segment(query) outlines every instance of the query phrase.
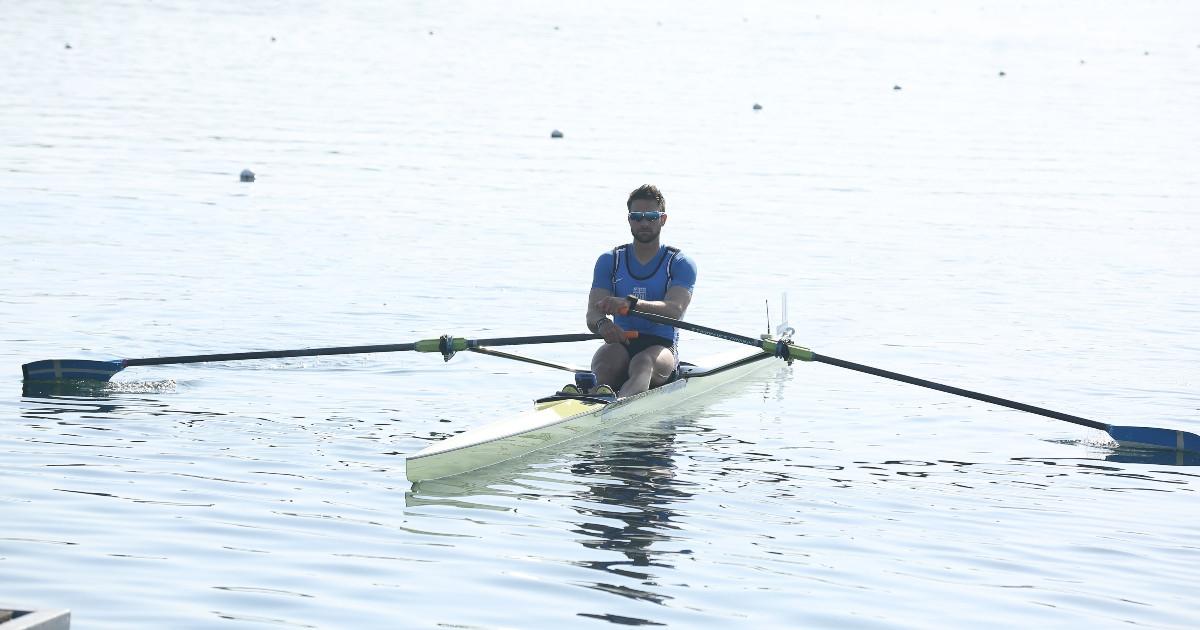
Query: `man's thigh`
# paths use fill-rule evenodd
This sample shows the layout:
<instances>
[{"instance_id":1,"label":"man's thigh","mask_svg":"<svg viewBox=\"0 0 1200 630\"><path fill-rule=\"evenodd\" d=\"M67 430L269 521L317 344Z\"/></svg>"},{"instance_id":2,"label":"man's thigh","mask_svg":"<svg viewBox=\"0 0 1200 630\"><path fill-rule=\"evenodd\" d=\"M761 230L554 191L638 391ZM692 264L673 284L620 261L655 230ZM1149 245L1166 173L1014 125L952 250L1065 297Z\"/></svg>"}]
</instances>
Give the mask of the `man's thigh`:
<instances>
[{"instance_id":1,"label":"man's thigh","mask_svg":"<svg viewBox=\"0 0 1200 630\"><path fill-rule=\"evenodd\" d=\"M630 370L649 368L653 370L650 383L650 387L657 387L667 382L675 368L675 358L671 349L663 346L652 346L636 354L631 360Z\"/></svg>"},{"instance_id":2,"label":"man's thigh","mask_svg":"<svg viewBox=\"0 0 1200 630\"><path fill-rule=\"evenodd\" d=\"M608 369L624 372L628 366L630 361L630 357L624 345L620 344L606 344L598 349L593 358L592 365L595 367L601 366Z\"/></svg>"}]
</instances>

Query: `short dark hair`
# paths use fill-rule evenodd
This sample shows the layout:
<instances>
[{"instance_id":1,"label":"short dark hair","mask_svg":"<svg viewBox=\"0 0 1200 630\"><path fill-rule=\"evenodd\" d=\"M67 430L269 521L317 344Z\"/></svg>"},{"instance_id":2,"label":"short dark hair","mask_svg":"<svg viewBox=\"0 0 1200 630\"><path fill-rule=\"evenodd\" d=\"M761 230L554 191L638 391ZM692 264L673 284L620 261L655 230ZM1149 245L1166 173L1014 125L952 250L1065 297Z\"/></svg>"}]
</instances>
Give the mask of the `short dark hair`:
<instances>
[{"instance_id":1,"label":"short dark hair","mask_svg":"<svg viewBox=\"0 0 1200 630\"><path fill-rule=\"evenodd\" d=\"M627 202L627 209L631 209L633 201L640 199L652 200L656 202L660 212L666 212L665 200L662 193L656 186L647 184L639 187L630 193Z\"/></svg>"}]
</instances>

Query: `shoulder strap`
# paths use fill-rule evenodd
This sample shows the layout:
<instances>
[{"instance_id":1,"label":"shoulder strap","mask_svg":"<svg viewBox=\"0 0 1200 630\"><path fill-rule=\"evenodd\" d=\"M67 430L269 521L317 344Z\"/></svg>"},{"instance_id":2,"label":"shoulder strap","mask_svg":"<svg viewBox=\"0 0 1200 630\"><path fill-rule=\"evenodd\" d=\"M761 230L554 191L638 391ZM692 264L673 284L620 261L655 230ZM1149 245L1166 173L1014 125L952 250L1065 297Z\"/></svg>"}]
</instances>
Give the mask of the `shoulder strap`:
<instances>
[{"instance_id":1,"label":"shoulder strap","mask_svg":"<svg viewBox=\"0 0 1200 630\"><path fill-rule=\"evenodd\" d=\"M677 255L680 253L680 249L672 246L666 246L667 256L667 281L669 285L673 279L672 270L672 264Z\"/></svg>"},{"instance_id":2,"label":"shoulder strap","mask_svg":"<svg viewBox=\"0 0 1200 630\"><path fill-rule=\"evenodd\" d=\"M620 252L626 249L627 244L623 244L614 248L612 252L613 256L613 263L610 280L612 289L611 290L613 295L617 295L617 277L619 269L620 259Z\"/></svg>"}]
</instances>

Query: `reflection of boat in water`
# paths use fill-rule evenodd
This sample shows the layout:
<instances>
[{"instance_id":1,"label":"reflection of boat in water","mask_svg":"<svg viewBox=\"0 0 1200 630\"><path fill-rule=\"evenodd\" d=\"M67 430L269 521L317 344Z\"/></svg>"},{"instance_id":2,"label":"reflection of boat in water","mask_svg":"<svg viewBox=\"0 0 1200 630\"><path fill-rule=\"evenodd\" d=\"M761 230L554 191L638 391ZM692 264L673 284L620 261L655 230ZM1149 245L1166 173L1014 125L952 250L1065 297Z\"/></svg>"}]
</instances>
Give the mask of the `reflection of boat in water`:
<instances>
[{"instance_id":1,"label":"reflection of boat in water","mask_svg":"<svg viewBox=\"0 0 1200 630\"><path fill-rule=\"evenodd\" d=\"M634 417L661 412L694 397L763 369L784 365L771 354L758 350L741 351L712 358L697 365L683 364L679 378L661 387L614 401L585 395L573 396L555 396L539 401L535 410L466 431L430 445L407 459L407 478L417 482L453 476L496 465L621 423Z\"/></svg>"},{"instance_id":2,"label":"reflection of boat in water","mask_svg":"<svg viewBox=\"0 0 1200 630\"><path fill-rule=\"evenodd\" d=\"M624 599L661 604L671 599L670 590L655 583L663 568L678 564L691 553L672 544L687 516L687 505L694 497L696 485L680 479L677 462L681 448L678 437L696 429L691 410L701 411L701 405L689 405L677 415L601 433L595 441L559 445L537 453L535 464L530 456L506 462L468 474L416 483L405 497L407 507L435 506L469 510L512 511L513 501L528 497L553 496L555 505L568 514L561 517L564 533L581 546L574 551L557 556L570 565L594 571L594 577L572 580L575 584ZM661 620L619 616L621 625L661 625ZM580 612L581 616L610 621L614 618L601 613Z\"/></svg>"}]
</instances>

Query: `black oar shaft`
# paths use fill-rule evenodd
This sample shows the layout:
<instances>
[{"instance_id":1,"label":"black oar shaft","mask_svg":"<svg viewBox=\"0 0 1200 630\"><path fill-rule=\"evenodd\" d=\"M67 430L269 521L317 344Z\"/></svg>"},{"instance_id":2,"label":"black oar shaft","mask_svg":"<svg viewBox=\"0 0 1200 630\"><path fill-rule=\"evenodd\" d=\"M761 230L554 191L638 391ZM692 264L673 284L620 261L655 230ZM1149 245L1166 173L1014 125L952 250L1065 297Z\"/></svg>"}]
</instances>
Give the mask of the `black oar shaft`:
<instances>
[{"instance_id":1,"label":"black oar shaft","mask_svg":"<svg viewBox=\"0 0 1200 630\"><path fill-rule=\"evenodd\" d=\"M1108 424L1035 406L910 376L815 353L812 353L812 360L844 368L952 394L1019 410L1105 431L1109 429Z\"/></svg>"},{"instance_id":2,"label":"black oar shaft","mask_svg":"<svg viewBox=\"0 0 1200 630\"><path fill-rule=\"evenodd\" d=\"M897 373L818 354L814 352L811 356L811 360L882 377L1019 410L1105 431L1109 431L1110 425L1100 422L1035 406ZM634 309L631 313L652 321L695 332L757 347L763 347L763 341L752 338L702 326L669 317L644 312Z\"/></svg>"},{"instance_id":3,"label":"black oar shaft","mask_svg":"<svg viewBox=\"0 0 1200 630\"><path fill-rule=\"evenodd\" d=\"M634 309L629 313L657 323L663 324L735 342L757 347L762 347L762 340L699 325L669 317L641 311Z\"/></svg>"},{"instance_id":4,"label":"black oar shaft","mask_svg":"<svg viewBox=\"0 0 1200 630\"><path fill-rule=\"evenodd\" d=\"M318 348L270 351L265 351L162 357L127 359L124 362L126 366L154 365L245 360L345 354L410 351L416 348L415 342L405 344L391 344L360 346Z\"/></svg>"},{"instance_id":5,"label":"black oar shaft","mask_svg":"<svg viewBox=\"0 0 1200 630\"><path fill-rule=\"evenodd\" d=\"M472 340L474 346L491 346L524 345L556 343L575 342L603 339L602 335L587 333L548 335L533 337L513 337Z\"/></svg>"},{"instance_id":6,"label":"black oar shaft","mask_svg":"<svg viewBox=\"0 0 1200 630\"><path fill-rule=\"evenodd\" d=\"M123 365L132 366L247 360L330 355L410 351L428 347L430 351L435 351L436 340L430 340L426 342L317 348L196 355L126 359ZM584 333L523 337L510 337L487 339L475 339L465 340L467 347L541 344L571 342L599 339L600 335Z\"/></svg>"},{"instance_id":7,"label":"black oar shaft","mask_svg":"<svg viewBox=\"0 0 1200 630\"><path fill-rule=\"evenodd\" d=\"M579 369L534 358L489 349L482 347L476 347L469 350L478 353L532 364L575 373L580 371Z\"/></svg>"}]
</instances>

